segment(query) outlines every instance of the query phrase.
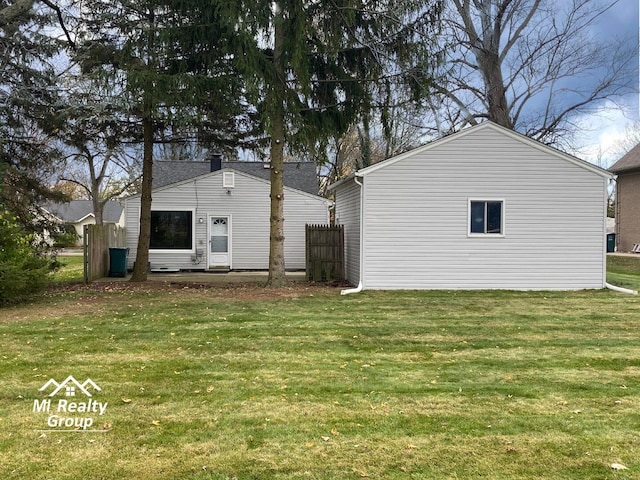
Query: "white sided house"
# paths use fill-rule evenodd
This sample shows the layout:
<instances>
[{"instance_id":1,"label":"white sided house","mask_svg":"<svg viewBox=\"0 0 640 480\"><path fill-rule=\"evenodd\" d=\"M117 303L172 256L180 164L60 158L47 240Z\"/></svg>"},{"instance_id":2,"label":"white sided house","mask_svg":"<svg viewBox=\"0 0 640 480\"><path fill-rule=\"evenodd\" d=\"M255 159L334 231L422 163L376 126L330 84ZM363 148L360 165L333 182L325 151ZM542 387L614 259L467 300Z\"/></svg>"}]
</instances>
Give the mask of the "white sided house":
<instances>
[{"instance_id":1,"label":"white sided house","mask_svg":"<svg viewBox=\"0 0 640 480\"><path fill-rule=\"evenodd\" d=\"M608 181L612 177L604 170L492 123L487 122L448 136L422 147L358 171L334 185L336 222L345 226L346 278L359 289L484 289L563 290L604 288L606 280L606 207Z\"/></svg>"},{"instance_id":2,"label":"white sided house","mask_svg":"<svg viewBox=\"0 0 640 480\"><path fill-rule=\"evenodd\" d=\"M214 158L209 162L158 162L154 163L149 261L151 271L205 270L267 270L269 261L270 177L269 164L254 162L222 162L220 158ZM285 267L289 270L305 269L305 224L327 224L329 202L318 195L318 184L315 165L310 162L291 162L284 167ZM136 256L139 231L140 195L135 195L125 200L125 215L129 269L133 268Z\"/></svg>"},{"instance_id":3,"label":"white sided house","mask_svg":"<svg viewBox=\"0 0 640 480\"><path fill-rule=\"evenodd\" d=\"M82 246L83 240L84 226L96 224L92 200L73 200L66 203L48 204L42 208L51 215L51 219L56 223L69 225L73 227L77 236L77 246ZM111 200L104 205L102 216L103 224L113 224L122 227L124 226L123 209L119 202Z\"/></svg>"}]
</instances>

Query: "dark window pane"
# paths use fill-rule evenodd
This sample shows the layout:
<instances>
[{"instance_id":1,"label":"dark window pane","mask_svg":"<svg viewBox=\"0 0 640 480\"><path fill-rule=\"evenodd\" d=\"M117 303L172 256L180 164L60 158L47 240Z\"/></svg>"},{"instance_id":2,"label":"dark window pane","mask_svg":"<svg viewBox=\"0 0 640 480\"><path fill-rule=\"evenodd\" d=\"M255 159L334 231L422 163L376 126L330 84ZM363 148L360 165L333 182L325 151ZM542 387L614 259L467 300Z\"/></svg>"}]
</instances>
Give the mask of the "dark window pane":
<instances>
[{"instance_id":1,"label":"dark window pane","mask_svg":"<svg viewBox=\"0 0 640 480\"><path fill-rule=\"evenodd\" d=\"M183 249L188 250L192 249L192 211L151 211L151 228L150 249Z\"/></svg>"},{"instance_id":2,"label":"dark window pane","mask_svg":"<svg viewBox=\"0 0 640 480\"><path fill-rule=\"evenodd\" d=\"M470 233L485 233L485 202L471 202L470 215Z\"/></svg>"},{"instance_id":3,"label":"dark window pane","mask_svg":"<svg viewBox=\"0 0 640 480\"><path fill-rule=\"evenodd\" d=\"M487 202L487 228L486 233L501 234L502 218L502 206L501 202Z\"/></svg>"}]
</instances>

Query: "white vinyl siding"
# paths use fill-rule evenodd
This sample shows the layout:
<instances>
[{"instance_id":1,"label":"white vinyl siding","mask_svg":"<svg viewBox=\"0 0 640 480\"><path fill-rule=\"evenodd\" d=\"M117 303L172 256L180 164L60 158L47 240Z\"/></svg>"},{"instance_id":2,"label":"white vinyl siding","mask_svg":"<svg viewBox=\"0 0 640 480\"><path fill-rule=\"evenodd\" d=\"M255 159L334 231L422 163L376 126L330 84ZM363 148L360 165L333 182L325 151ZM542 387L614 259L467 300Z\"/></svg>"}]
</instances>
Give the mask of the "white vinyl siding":
<instances>
[{"instance_id":1,"label":"white vinyl siding","mask_svg":"<svg viewBox=\"0 0 640 480\"><path fill-rule=\"evenodd\" d=\"M233 188L235 185L235 176L234 172L224 172L223 175L223 187L226 188Z\"/></svg>"},{"instance_id":2,"label":"white vinyl siding","mask_svg":"<svg viewBox=\"0 0 640 480\"><path fill-rule=\"evenodd\" d=\"M152 210L194 210L195 236L195 252L204 252L200 264L192 260L193 252L156 252L149 250L151 268L206 269L209 240L207 236L208 216L232 216L231 233L232 268L236 270L268 270L269 244L270 182L239 172L234 172L234 186L229 194L223 184L223 170L180 183L154 190L152 198ZM305 269L305 224L324 224L328 222L328 211L325 199L285 187L284 213L285 221L285 267L290 270ZM129 259L129 269L136 257L139 222L140 198L136 196L126 200L127 228L127 246L130 250Z\"/></svg>"},{"instance_id":3,"label":"white vinyl siding","mask_svg":"<svg viewBox=\"0 0 640 480\"><path fill-rule=\"evenodd\" d=\"M497 127L476 129L433 147L421 149L383 167L364 172L365 204L365 263L364 286L369 289L565 289L602 288L605 282L604 260L607 176L564 158L546 147L539 148L504 133ZM468 215L469 199L492 199L501 198L505 206L505 235L469 235Z\"/></svg>"},{"instance_id":4,"label":"white vinyl siding","mask_svg":"<svg viewBox=\"0 0 640 480\"><path fill-rule=\"evenodd\" d=\"M336 206L335 211L336 223L344 226L345 256L345 267L346 279L354 285L358 285L360 273L360 187L356 184L354 180L350 180L335 190L335 196Z\"/></svg>"}]
</instances>

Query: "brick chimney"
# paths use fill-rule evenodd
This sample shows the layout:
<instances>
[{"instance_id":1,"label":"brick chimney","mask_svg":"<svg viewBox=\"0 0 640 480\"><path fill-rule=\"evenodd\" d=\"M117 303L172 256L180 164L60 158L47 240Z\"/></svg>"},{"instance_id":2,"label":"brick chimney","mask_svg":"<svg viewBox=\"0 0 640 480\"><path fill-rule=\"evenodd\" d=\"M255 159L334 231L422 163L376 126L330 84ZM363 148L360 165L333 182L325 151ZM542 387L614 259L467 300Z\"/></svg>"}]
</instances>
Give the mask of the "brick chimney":
<instances>
[{"instance_id":1,"label":"brick chimney","mask_svg":"<svg viewBox=\"0 0 640 480\"><path fill-rule=\"evenodd\" d=\"M210 172L213 172L221 170L222 166L222 161L223 157L221 153L215 153L210 155Z\"/></svg>"}]
</instances>

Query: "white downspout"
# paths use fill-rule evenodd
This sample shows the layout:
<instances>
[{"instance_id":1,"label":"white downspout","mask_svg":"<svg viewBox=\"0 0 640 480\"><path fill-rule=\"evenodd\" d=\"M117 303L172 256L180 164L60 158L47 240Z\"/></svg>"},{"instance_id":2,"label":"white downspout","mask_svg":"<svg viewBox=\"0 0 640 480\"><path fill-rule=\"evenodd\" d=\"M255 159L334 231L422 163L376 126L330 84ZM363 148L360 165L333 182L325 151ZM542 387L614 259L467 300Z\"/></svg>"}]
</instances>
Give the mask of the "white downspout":
<instances>
[{"instance_id":1,"label":"white downspout","mask_svg":"<svg viewBox=\"0 0 640 480\"><path fill-rule=\"evenodd\" d=\"M362 291L364 287L363 283L364 263L364 214L364 201L363 184L358 180L357 176L354 176L354 181L360 188L360 213L359 217L360 225L360 243L359 278L359 282L357 287L340 291L342 296L354 293L358 293Z\"/></svg>"},{"instance_id":2,"label":"white downspout","mask_svg":"<svg viewBox=\"0 0 640 480\"><path fill-rule=\"evenodd\" d=\"M634 290L620 287L607 283L605 283L606 288L610 289L617 292L627 294L634 295L638 295L638 292Z\"/></svg>"}]
</instances>

